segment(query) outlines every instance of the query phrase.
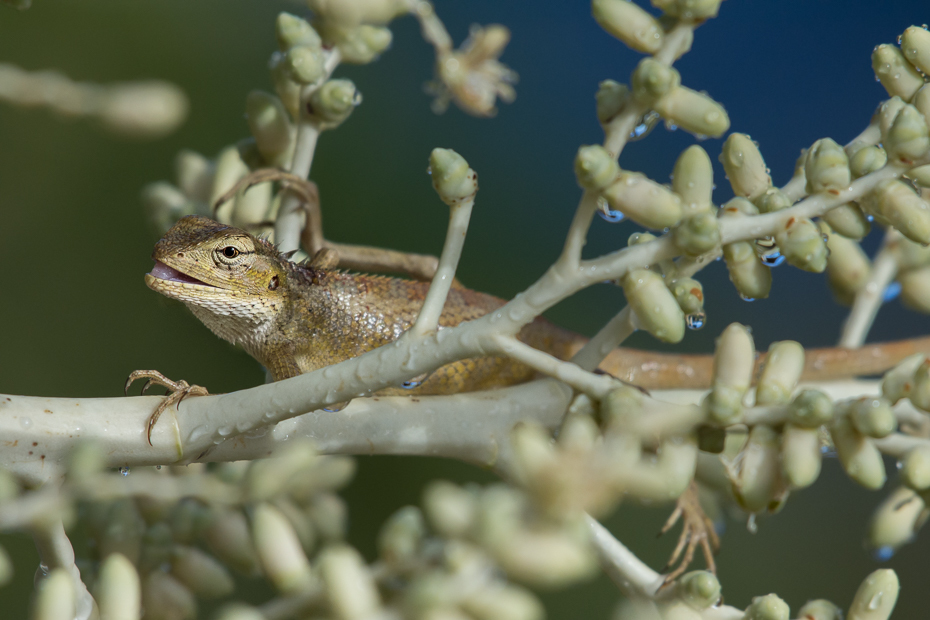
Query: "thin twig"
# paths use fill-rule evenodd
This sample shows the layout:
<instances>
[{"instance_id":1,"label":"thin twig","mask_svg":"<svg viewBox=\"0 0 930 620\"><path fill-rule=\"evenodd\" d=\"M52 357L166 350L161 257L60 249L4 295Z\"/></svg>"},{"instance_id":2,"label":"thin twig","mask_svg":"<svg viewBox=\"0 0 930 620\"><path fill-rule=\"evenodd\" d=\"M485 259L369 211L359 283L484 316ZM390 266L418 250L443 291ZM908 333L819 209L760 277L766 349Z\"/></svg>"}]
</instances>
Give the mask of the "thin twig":
<instances>
[{"instance_id":1,"label":"thin twig","mask_svg":"<svg viewBox=\"0 0 930 620\"><path fill-rule=\"evenodd\" d=\"M896 239L902 236L895 228L888 228L882 246L874 260L867 280L855 296L852 308L844 324L842 333L838 343L839 347L854 349L862 346L884 300L884 292L897 275L898 269L897 255L892 248Z\"/></svg>"}]
</instances>

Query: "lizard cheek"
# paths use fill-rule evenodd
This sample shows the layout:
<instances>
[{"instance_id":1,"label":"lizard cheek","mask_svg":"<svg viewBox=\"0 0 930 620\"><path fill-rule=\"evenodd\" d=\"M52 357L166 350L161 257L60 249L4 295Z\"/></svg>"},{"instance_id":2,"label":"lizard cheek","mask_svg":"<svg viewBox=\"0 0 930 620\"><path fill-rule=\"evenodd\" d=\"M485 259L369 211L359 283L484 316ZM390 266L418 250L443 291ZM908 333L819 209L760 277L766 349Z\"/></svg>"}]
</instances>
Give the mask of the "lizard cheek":
<instances>
[{"instance_id":1,"label":"lizard cheek","mask_svg":"<svg viewBox=\"0 0 930 620\"><path fill-rule=\"evenodd\" d=\"M268 288L273 291L277 289L279 285L279 279L277 275L276 275L274 276L273 276L269 284Z\"/></svg>"}]
</instances>

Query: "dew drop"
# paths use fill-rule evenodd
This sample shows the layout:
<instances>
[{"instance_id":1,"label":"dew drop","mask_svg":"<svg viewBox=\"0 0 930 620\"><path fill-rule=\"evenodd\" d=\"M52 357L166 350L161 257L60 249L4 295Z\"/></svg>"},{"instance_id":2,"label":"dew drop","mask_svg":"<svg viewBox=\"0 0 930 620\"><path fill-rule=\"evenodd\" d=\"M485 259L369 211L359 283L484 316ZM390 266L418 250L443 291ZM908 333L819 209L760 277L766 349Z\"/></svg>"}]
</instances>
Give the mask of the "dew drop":
<instances>
[{"instance_id":1,"label":"dew drop","mask_svg":"<svg viewBox=\"0 0 930 620\"><path fill-rule=\"evenodd\" d=\"M891 301L898 297L901 291L902 286L900 282L896 281L889 284L885 289L883 295L883 302L886 303Z\"/></svg>"},{"instance_id":2,"label":"dew drop","mask_svg":"<svg viewBox=\"0 0 930 620\"><path fill-rule=\"evenodd\" d=\"M769 267L776 267L784 263L786 257L777 250L774 251L764 254L760 258L763 264Z\"/></svg>"},{"instance_id":3,"label":"dew drop","mask_svg":"<svg viewBox=\"0 0 930 620\"><path fill-rule=\"evenodd\" d=\"M749 515L747 522L747 530L752 534L757 533L758 529L756 518L756 514L753 513Z\"/></svg>"},{"instance_id":4,"label":"dew drop","mask_svg":"<svg viewBox=\"0 0 930 620\"><path fill-rule=\"evenodd\" d=\"M156 465L155 468L157 470L161 470L162 468L162 466L160 465Z\"/></svg>"},{"instance_id":5,"label":"dew drop","mask_svg":"<svg viewBox=\"0 0 930 620\"><path fill-rule=\"evenodd\" d=\"M604 210L598 210L598 213L602 219L610 223L617 223L623 221L626 216L620 211L609 209Z\"/></svg>"},{"instance_id":6,"label":"dew drop","mask_svg":"<svg viewBox=\"0 0 930 620\"><path fill-rule=\"evenodd\" d=\"M825 445L821 447L821 453L823 458L836 458L837 456L835 449L829 446Z\"/></svg>"},{"instance_id":7,"label":"dew drop","mask_svg":"<svg viewBox=\"0 0 930 620\"><path fill-rule=\"evenodd\" d=\"M428 377L430 373L424 373L401 383L401 387L405 389L413 389L419 387Z\"/></svg>"},{"instance_id":8,"label":"dew drop","mask_svg":"<svg viewBox=\"0 0 930 620\"><path fill-rule=\"evenodd\" d=\"M756 298L754 298L746 296L741 293L740 292L740 297L743 301L750 302L751 302L755 301Z\"/></svg>"},{"instance_id":9,"label":"dew drop","mask_svg":"<svg viewBox=\"0 0 930 620\"><path fill-rule=\"evenodd\" d=\"M871 598L868 604L868 610L876 610L880 606L883 596L883 592L878 592Z\"/></svg>"},{"instance_id":10,"label":"dew drop","mask_svg":"<svg viewBox=\"0 0 930 620\"><path fill-rule=\"evenodd\" d=\"M706 321L706 314L703 312L694 312L696 313L691 313L686 316L686 324L688 328L695 331L704 328Z\"/></svg>"},{"instance_id":11,"label":"dew drop","mask_svg":"<svg viewBox=\"0 0 930 620\"><path fill-rule=\"evenodd\" d=\"M327 406L323 408L323 411L330 412L337 412L341 411L347 407L351 401L341 401L343 402L334 403Z\"/></svg>"},{"instance_id":12,"label":"dew drop","mask_svg":"<svg viewBox=\"0 0 930 620\"><path fill-rule=\"evenodd\" d=\"M130 468L128 467L120 467L119 466L118 471L121 475L125 477L129 476L130 472Z\"/></svg>"},{"instance_id":13,"label":"dew drop","mask_svg":"<svg viewBox=\"0 0 930 620\"><path fill-rule=\"evenodd\" d=\"M893 557L895 553L895 549L890 546L883 546L876 549L872 552L872 556L874 560L881 562L888 561Z\"/></svg>"}]
</instances>

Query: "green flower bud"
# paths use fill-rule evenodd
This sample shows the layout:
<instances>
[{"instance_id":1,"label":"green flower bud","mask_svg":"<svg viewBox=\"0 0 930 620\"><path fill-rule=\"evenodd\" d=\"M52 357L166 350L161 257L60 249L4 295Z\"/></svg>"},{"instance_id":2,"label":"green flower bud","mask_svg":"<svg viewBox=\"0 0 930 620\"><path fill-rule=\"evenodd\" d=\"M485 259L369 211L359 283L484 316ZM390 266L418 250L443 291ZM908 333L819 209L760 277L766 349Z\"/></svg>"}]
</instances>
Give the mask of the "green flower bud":
<instances>
[{"instance_id":1,"label":"green flower bud","mask_svg":"<svg viewBox=\"0 0 930 620\"><path fill-rule=\"evenodd\" d=\"M829 211L821 217L835 231L839 234L849 239L859 240L865 237L870 231L870 223L861 210L855 203L847 203Z\"/></svg>"},{"instance_id":2,"label":"green flower bud","mask_svg":"<svg viewBox=\"0 0 930 620\"><path fill-rule=\"evenodd\" d=\"M924 117L926 119L930 118L930 84L926 84L918 90L910 102Z\"/></svg>"},{"instance_id":3,"label":"green flower bud","mask_svg":"<svg viewBox=\"0 0 930 620\"><path fill-rule=\"evenodd\" d=\"M312 587L315 580L310 565L294 530L284 515L277 509L268 504L262 503L255 508L252 520L252 534L259 559L268 578L279 591L286 594L298 593Z\"/></svg>"},{"instance_id":4,"label":"green flower bud","mask_svg":"<svg viewBox=\"0 0 930 620\"><path fill-rule=\"evenodd\" d=\"M880 183L860 201L860 206L881 221L890 224L911 240L924 245L930 243L930 205L925 201L905 182L893 178Z\"/></svg>"},{"instance_id":5,"label":"green flower bud","mask_svg":"<svg viewBox=\"0 0 930 620\"><path fill-rule=\"evenodd\" d=\"M773 187L769 187L753 201L760 213L768 213L778 211L791 206L792 202L788 196L783 193L780 189Z\"/></svg>"},{"instance_id":6,"label":"green flower bud","mask_svg":"<svg viewBox=\"0 0 930 620\"><path fill-rule=\"evenodd\" d=\"M752 427L746 444L742 449L736 475L732 481L734 496L741 507L750 513L758 513L769 508L775 499L776 494L782 491L782 485L779 458L779 443L777 433L765 424Z\"/></svg>"},{"instance_id":7,"label":"green flower bud","mask_svg":"<svg viewBox=\"0 0 930 620\"><path fill-rule=\"evenodd\" d=\"M670 16L679 18L684 20L695 21L716 17L718 12L719 6L722 0L652 0L652 4Z\"/></svg>"},{"instance_id":8,"label":"green flower bud","mask_svg":"<svg viewBox=\"0 0 930 620\"><path fill-rule=\"evenodd\" d=\"M905 59L922 73L925 75L930 73L930 32L924 27L911 26L906 29L902 35L900 40L901 50Z\"/></svg>"},{"instance_id":9,"label":"green flower bud","mask_svg":"<svg viewBox=\"0 0 930 620\"><path fill-rule=\"evenodd\" d=\"M872 66L876 76L890 96L898 96L905 101L910 99L914 94L924 83L922 75L909 63L898 48L889 44L880 44L874 49L872 55Z\"/></svg>"},{"instance_id":10,"label":"green flower bud","mask_svg":"<svg viewBox=\"0 0 930 620\"><path fill-rule=\"evenodd\" d=\"M259 566L259 559L254 548L246 519L241 510L223 509L213 513L210 523L204 531L203 536L208 548L226 565L235 570L246 575L253 575L257 573Z\"/></svg>"},{"instance_id":11,"label":"green flower bud","mask_svg":"<svg viewBox=\"0 0 930 620\"><path fill-rule=\"evenodd\" d=\"M930 187L930 164L913 168L903 175L912 181L922 188L926 188Z\"/></svg>"},{"instance_id":12,"label":"green flower bud","mask_svg":"<svg viewBox=\"0 0 930 620\"><path fill-rule=\"evenodd\" d=\"M232 578L224 565L211 556L195 547L179 546L173 551L172 566L171 571L174 577L189 588L197 596L210 599L223 597L231 594L235 586Z\"/></svg>"},{"instance_id":13,"label":"green flower bud","mask_svg":"<svg viewBox=\"0 0 930 620\"><path fill-rule=\"evenodd\" d=\"M656 235L648 232L638 232L630 235L627 242L627 245L630 246L647 243L657 239Z\"/></svg>"},{"instance_id":14,"label":"green flower bud","mask_svg":"<svg viewBox=\"0 0 930 620\"><path fill-rule=\"evenodd\" d=\"M866 284L871 270L871 264L869 259L858 242L844 236L836 234L822 226L827 236L827 248L829 252L827 259L826 271L830 288L838 302L844 305L851 305L857 292Z\"/></svg>"},{"instance_id":15,"label":"green flower bud","mask_svg":"<svg viewBox=\"0 0 930 620\"><path fill-rule=\"evenodd\" d=\"M513 585L489 585L471 593L460 603L462 610L477 620L542 620L545 616L544 608L531 592Z\"/></svg>"},{"instance_id":16,"label":"green flower bud","mask_svg":"<svg viewBox=\"0 0 930 620\"><path fill-rule=\"evenodd\" d=\"M822 138L814 143L807 153L805 164L805 174L807 181L807 192L814 193L832 190L840 190L848 187L851 179L848 157L842 147L830 138Z\"/></svg>"},{"instance_id":17,"label":"green flower bud","mask_svg":"<svg viewBox=\"0 0 930 620\"><path fill-rule=\"evenodd\" d=\"M272 55L269 65L272 81L276 93L286 108L292 119L298 119L300 115L301 97L302 85L297 83L292 77L286 55L282 53L277 52Z\"/></svg>"},{"instance_id":18,"label":"green flower bud","mask_svg":"<svg viewBox=\"0 0 930 620\"><path fill-rule=\"evenodd\" d=\"M930 266L908 271L898 277L898 281L901 283L901 299L905 306L913 310L927 314L930 314Z\"/></svg>"},{"instance_id":19,"label":"green flower bud","mask_svg":"<svg viewBox=\"0 0 930 620\"><path fill-rule=\"evenodd\" d=\"M755 250L753 243L744 241L728 244L723 247L723 253L730 279L740 296L744 299L763 299L768 297L772 282L772 277L770 268L763 264Z\"/></svg>"},{"instance_id":20,"label":"green flower bud","mask_svg":"<svg viewBox=\"0 0 930 620\"><path fill-rule=\"evenodd\" d=\"M146 526L134 502L128 498L123 498L113 502L109 510L105 524L99 540L99 545L97 551L102 558L112 553L120 553L127 557L133 564L137 564L140 557L142 539Z\"/></svg>"},{"instance_id":21,"label":"green flower bud","mask_svg":"<svg viewBox=\"0 0 930 620\"><path fill-rule=\"evenodd\" d=\"M250 171L243 162L236 147L231 146L224 149L216 159L216 171L214 175L213 184L209 204L212 205L227 192L244 176ZM217 210L216 219L221 222L229 223L229 216L234 204L230 203Z\"/></svg>"},{"instance_id":22,"label":"green flower bud","mask_svg":"<svg viewBox=\"0 0 930 620\"><path fill-rule=\"evenodd\" d=\"M863 397L853 402L849 407L850 419L853 425L859 432L868 437L881 438L888 436L897 428L897 422L888 400L881 398L871 398Z\"/></svg>"},{"instance_id":23,"label":"green flower bud","mask_svg":"<svg viewBox=\"0 0 930 620\"><path fill-rule=\"evenodd\" d=\"M863 582L858 589L848 611L847 620L887 620L890 616L896 603L900 588L900 584L895 572L890 569L879 569L870 574Z\"/></svg>"},{"instance_id":24,"label":"green flower bud","mask_svg":"<svg viewBox=\"0 0 930 620\"><path fill-rule=\"evenodd\" d=\"M675 86L654 103L654 109L665 119L677 125L682 129L698 136L720 137L729 129L730 123L729 118L723 106L704 94L682 86Z\"/></svg>"},{"instance_id":25,"label":"green flower bud","mask_svg":"<svg viewBox=\"0 0 930 620\"><path fill-rule=\"evenodd\" d=\"M636 388L625 385L612 390L602 399L600 411L603 422L608 429L614 427L620 429L627 427L642 415L644 394Z\"/></svg>"},{"instance_id":26,"label":"green flower bud","mask_svg":"<svg viewBox=\"0 0 930 620\"><path fill-rule=\"evenodd\" d=\"M921 491L930 488L930 446L922 445L911 450L905 457L902 462L900 473L901 482L907 487L916 491Z\"/></svg>"},{"instance_id":27,"label":"green flower bud","mask_svg":"<svg viewBox=\"0 0 930 620\"><path fill-rule=\"evenodd\" d=\"M319 493L314 496L312 503L308 509L308 513L321 536L328 541L339 541L344 539L347 526L347 508L343 500L338 496L332 493Z\"/></svg>"},{"instance_id":28,"label":"green flower bud","mask_svg":"<svg viewBox=\"0 0 930 620\"><path fill-rule=\"evenodd\" d=\"M666 285L663 277L651 270L640 269L631 271L622 280L624 294L635 314L639 325L660 341L675 343L683 339L685 328L685 317L677 301Z\"/></svg>"},{"instance_id":29,"label":"green flower bud","mask_svg":"<svg viewBox=\"0 0 930 620\"><path fill-rule=\"evenodd\" d=\"M869 489L875 490L879 489L884 485L886 478L886 473L880 452L871 439L863 436L852 426L850 420L845 416L839 416L831 427L830 431L839 460L849 476L856 482Z\"/></svg>"},{"instance_id":30,"label":"green flower bud","mask_svg":"<svg viewBox=\"0 0 930 620\"><path fill-rule=\"evenodd\" d=\"M143 139L160 138L174 131L187 117L189 106L187 95L177 85L159 81L147 81L145 82L126 82L104 87L95 96L97 104L96 111L98 118L105 128L128 137Z\"/></svg>"},{"instance_id":31,"label":"green flower bud","mask_svg":"<svg viewBox=\"0 0 930 620\"><path fill-rule=\"evenodd\" d=\"M743 620L788 620L790 614L790 610L787 604L775 594L770 594L753 598L752 603L747 609Z\"/></svg>"},{"instance_id":32,"label":"green flower bud","mask_svg":"<svg viewBox=\"0 0 930 620\"><path fill-rule=\"evenodd\" d=\"M917 368L913 377L913 381L908 397L914 406L924 411L930 411L930 358L925 358Z\"/></svg>"},{"instance_id":33,"label":"green flower bud","mask_svg":"<svg viewBox=\"0 0 930 620\"><path fill-rule=\"evenodd\" d=\"M257 147L262 156L270 165L281 167L285 161L291 158L295 137L295 130L291 124L288 114L281 100L277 97L261 91L251 91L246 98L246 116L251 132L255 139Z\"/></svg>"},{"instance_id":34,"label":"green flower bud","mask_svg":"<svg viewBox=\"0 0 930 620\"><path fill-rule=\"evenodd\" d=\"M841 609L829 601L822 599L818 599L807 602L798 612L798 617L807 620L843 620L843 614Z\"/></svg>"},{"instance_id":35,"label":"green flower bud","mask_svg":"<svg viewBox=\"0 0 930 620\"><path fill-rule=\"evenodd\" d=\"M390 47L394 36L388 27L363 24L346 32L337 44L343 61L352 64L367 64L375 60L386 50Z\"/></svg>"},{"instance_id":36,"label":"green flower bud","mask_svg":"<svg viewBox=\"0 0 930 620\"><path fill-rule=\"evenodd\" d=\"M731 323L717 340L714 361L714 378L712 391L705 402L712 421L722 424L732 423L742 410L742 398L750 386L754 367L755 350L753 341L748 329L738 323Z\"/></svg>"},{"instance_id":37,"label":"green flower bud","mask_svg":"<svg viewBox=\"0 0 930 620\"><path fill-rule=\"evenodd\" d=\"M196 599L190 590L167 573L156 570L149 573L143 584L142 593L142 605L147 619L151 616L153 620L170 620L178 618L197 618L197 606Z\"/></svg>"},{"instance_id":38,"label":"green flower bud","mask_svg":"<svg viewBox=\"0 0 930 620\"><path fill-rule=\"evenodd\" d=\"M595 96L597 115L601 123L606 124L615 118L627 103L631 94L629 89L625 84L621 84L613 80L605 80L599 83L599 88ZM628 0L619 0L631 4Z\"/></svg>"},{"instance_id":39,"label":"green flower bud","mask_svg":"<svg viewBox=\"0 0 930 620\"><path fill-rule=\"evenodd\" d=\"M372 617L379 612L381 604L377 589L370 573L362 558L355 549L347 546L336 546L324 550L320 559L320 570L329 602L337 617L349 619Z\"/></svg>"},{"instance_id":40,"label":"green flower bud","mask_svg":"<svg viewBox=\"0 0 930 620\"><path fill-rule=\"evenodd\" d=\"M291 79L300 84L311 84L322 78L325 72L323 55L320 48L305 45L291 48L285 53L286 63Z\"/></svg>"},{"instance_id":41,"label":"green flower bud","mask_svg":"<svg viewBox=\"0 0 930 620\"><path fill-rule=\"evenodd\" d=\"M600 192L613 183L620 171L619 167L614 157L601 145L581 146L575 158L574 166L576 177L580 186L587 190Z\"/></svg>"},{"instance_id":42,"label":"green flower bud","mask_svg":"<svg viewBox=\"0 0 930 620\"><path fill-rule=\"evenodd\" d=\"M790 423L804 428L815 429L833 420L833 401L824 393L815 389L803 389L791 402L788 412L788 419Z\"/></svg>"},{"instance_id":43,"label":"green flower bud","mask_svg":"<svg viewBox=\"0 0 930 620\"><path fill-rule=\"evenodd\" d=\"M719 245L720 241L719 227L716 215L712 212L701 212L683 219L680 225L673 229L673 240L675 245L691 256L696 256L706 253Z\"/></svg>"},{"instance_id":44,"label":"green flower bud","mask_svg":"<svg viewBox=\"0 0 930 620\"><path fill-rule=\"evenodd\" d=\"M47 577L38 584L32 616L33 620L72 620L75 616L75 591L71 577L65 568L54 568Z\"/></svg>"},{"instance_id":45,"label":"green flower bud","mask_svg":"<svg viewBox=\"0 0 930 620\"><path fill-rule=\"evenodd\" d=\"M899 111L886 135L883 136L885 148L890 159L909 163L924 156L930 148L930 131L922 114L913 105L905 105Z\"/></svg>"},{"instance_id":46,"label":"green flower bud","mask_svg":"<svg viewBox=\"0 0 930 620\"><path fill-rule=\"evenodd\" d=\"M919 244L905 238L899 238L892 243L890 247L894 251L900 271L906 271L930 265L930 247Z\"/></svg>"},{"instance_id":47,"label":"green flower bud","mask_svg":"<svg viewBox=\"0 0 930 620\"><path fill-rule=\"evenodd\" d=\"M409 565L416 557L425 536L425 526L422 514L418 508L411 506L407 506L399 510L390 517L381 528L378 539L378 546L381 557L389 566L402 567Z\"/></svg>"},{"instance_id":48,"label":"green flower bud","mask_svg":"<svg viewBox=\"0 0 930 620\"><path fill-rule=\"evenodd\" d=\"M205 203L209 201L213 178L214 170L213 164L208 159L196 152L186 149L179 152L175 158L175 175L178 186L183 193L192 200Z\"/></svg>"},{"instance_id":49,"label":"green flower bud","mask_svg":"<svg viewBox=\"0 0 930 620\"><path fill-rule=\"evenodd\" d=\"M781 451L782 471L788 484L794 489L806 488L815 482L820 473L822 460L820 430L816 428L804 428L788 423L783 429Z\"/></svg>"},{"instance_id":50,"label":"green flower bud","mask_svg":"<svg viewBox=\"0 0 930 620\"><path fill-rule=\"evenodd\" d=\"M927 517L926 504L920 496L910 489L906 488L899 488L894 491L878 506L873 514L869 529L868 546L877 552L880 558L887 559L890 554L912 541L917 531L924 523Z\"/></svg>"},{"instance_id":51,"label":"green flower bud","mask_svg":"<svg viewBox=\"0 0 930 620\"><path fill-rule=\"evenodd\" d=\"M699 281L689 277L685 277L674 280L669 286L670 290L675 297L680 307L685 314L689 315L703 312L704 306L704 297L702 285Z\"/></svg>"},{"instance_id":52,"label":"green flower bud","mask_svg":"<svg viewBox=\"0 0 930 620\"><path fill-rule=\"evenodd\" d=\"M429 484L424 491L423 506L430 524L437 532L446 537L453 538L465 536L474 524L477 505L474 494L452 483L444 481L436 481Z\"/></svg>"},{"instance_id":53,"label":"green flower bud","mask_svg":"<svg viewBox=\"0 0 930 620\"><path fill-rule=\"evenodd\" d=\"M918 353L906 358L885 374L882 380L882 397L892 403L896 403L903 398L907 398L913 389L914 375L926 358L926 354Z\"/></svg>"},{"instance_id":54,"label":"green flower bud","mask_svg":"<svg viewBox=\"0 0 930 620\"><path fill-rule=\"evenodd\" d=\"M775 238L780 250L790 264L807 271L819 273L825 271L828 252L822 234L816 224L809 219L790 218L782 231L776 233Z\"/></svg>"},{"instance_id":55,"label":"green flower bud","mask_svg":"<svg viewBox=\"0 0 930 620\"><path fill-rule=\"evenodd\" d=\"M701 611L717 604L721 596L721 586L716 576L709 571L693 571L685 574L677 581L676 588L678 596L693 609Z\"/></svg>"},{"instance_id":56,"label":"green flower bud","mask_svg":"<svg viewBox=\"0 0 930 620\"><path fill-rule=\"evenodd\" d=\"M601 193L612 209L620 211L630 219L643 226L654 229L662 229L674 226L681 220L682 214L681 199L666 187L651 180L639 173L621 171L616 180Z\"/></svg>"},{"instance_id":57,"label":"green flower bud","mask_svg":"<svg viewBox=\"0 0 930 620\"><path fill-rule=\"evenodd\" d=\"M763 405L783 404L789 402L791 394L795 388L803 370L805 356L803 347L795 341L780 341L772 344L769 349L768 354L758 380L756 390L756 405Z\"/></svg>"},{"instance_id":58,"label":"green flower bud","mask_svg":"<svg viewBox=\"0 0 930 620\"><path fill-rule=\"evenodd\" d=\"M757 146L746 134L732 133L728 137L723 146L719 159L723 165L734 192L738 196L746 197L753 201L759 198L772 184L766 165Z\"/></svg>"},{"instance_id":59,"label":"green flower bud","mask_svg":"<svg viewBox=\"0 0 930 620\"><path fill-rule=\"evenodd\" d=\"M307 21L297 16L282 11L276 18L276 35L279 47L282 52L286 52L292 48L301 46L321 48L322 44L320 36Z\"/></svg>"},{"instance_id":60,"label":"green flower bud","mask_svg":"<svg viewBox=\"0 0 930 620\"><path fill-rule=\"evenodd\" d=\"M871 145L858 149L849 159L849 165L853 178L859 178L884 167L887 162L887 154L883 148L878 146Z\"/></svg>"},{"instance_id":61,"label":"green flower bud","mask_svg":"<svg viewBox=\"0 0 930 620\"><path fill-rule=\"evenodd\" d=\"M683 151L675 163L672 179L672 191L681 197L683 210L688 214L712 210L713 172L711 161L705 150L697 145L692 145Z\"/></svg>"},{"instance_id":62,"label":"green flower bud","mask_svg":"<svg viewBox=\"0 0 930 620\"><path fill-rule=\"evenodd\" d=\"M887 134L891 127L895 118L906 103L900 97L894 96L882 103L876 113L879 118L879 125L882 138Z\"/></svg>"},{"instance_id":63,"label":"green flower bud","mask_svg":"<svg viewBox=\"0 0 930 620\"><path fill-rule=\"evenodd\" d=\"M627 0L592 0L592 13L595 19L602 28L634 50L645 53L654 54L660 49L664 40L664 32L658 21L647 12L634 3Z\"/></svg>"},{"instance_id":64,"label":"green flower bud","mask_svg":"<svg viewBox=\"0 0 930 620\"><path fill-rule=\"evenodd\" d=\"M649 106L655 104L658 99L664 96L680 85L680 74L673 68L652 58L648 57L641 60L634 72L631 81L633 97L641 104Z\"/></svg>"},{"instance_id":65,"label":"green flower bud","mask_svg":"<svg viewBox=\"0 0 930 620\"><path fill-rule=\"evenodd\" d=\"M313 116L324 122L330 128L338 125L347 119L350 114L362 101L361 95L350 80L342 79L334 79L328 81L312 94L310 100L310 106Z\"/></svg>"},{"instance_id":66,"label":"green flower bud","mask_svg":"<svg viewBox=\"0 0 930 620\"><path fill-rule=\"evenodd\" d=\"M450 149L434 148L430 156L429 173L432 177L432 183L435 190L447 205L454 206L474 196L478 189L477 176L474 170L469 167L467 162L461 155Z\"/></svg>"}]
</instances>

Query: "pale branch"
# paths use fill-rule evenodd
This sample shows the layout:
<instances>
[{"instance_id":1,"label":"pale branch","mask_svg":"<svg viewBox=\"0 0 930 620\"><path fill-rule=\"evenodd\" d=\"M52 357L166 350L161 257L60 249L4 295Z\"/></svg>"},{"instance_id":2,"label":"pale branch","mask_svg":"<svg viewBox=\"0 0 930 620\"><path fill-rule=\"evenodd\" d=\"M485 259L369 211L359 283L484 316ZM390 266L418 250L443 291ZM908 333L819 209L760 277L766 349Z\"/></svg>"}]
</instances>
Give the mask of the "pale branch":
<instances>
[{"instance_id":1,"label":"pale branch","mask_svg":"<svg viewBox=\"0 0 930 620\"><path fill-rule=\"evenodd\" d=\"M74 620L87 620L93 616L96 605L81 577L80 571L75 564L75 557L72 545L65 531L61 517L45 515L33 522L29 528L33 535L34 543L39 554L41 563L39 570L46 574L52 570L59 568L65 570L71 579L75 595Z\"/></svg>"},{"instance_id":2,"label":"pale branch","mask_svg":"<svg viewBox=\"0 0 930 620\"><path fill-rule=\"evenodd\" d=\"M409 330L409 337L414 338L436 330L449 291L455 279L455 274L464 244L471 213L476 197L472 196L450 206L450 218L443 248L439 260L439 264L414 325Z\"/></svg>"},{"instance_id":3,"label":"pale branch","mask_svg":"<svg viewBox=\"0 0 930 620\"><path fill-rule=\"evenodd\" d=\"M308 114L307 106L310 97L330 76L341 60L340 51L335 47L325 51L323 76L316 82L303 87L300 97L300 117L297 124L297 135L289 172L304 179L308 178L321 128L319 122ZM288 194L282 201L275 224L275 240L282 253L299 249L300 233L304 226L305 216L302 209L302 202L298 196Z\"/></svg>"},{"instance_id":4,"label":"pale branch","mask_svg":"<svg viewBox=\"0 0 930 620\"><path fill-rule=\"evenodd\" d=\"M607 355L626 340L636 329L633 323L634 316L630 308L626 306L600 329L597 334L593 337L572 357L571 362L584 370L593 371Z\"/></svg>"},{"instance_id":5,"label":"pale branch","mask_svg":"<svg viewBox=\"0 0 930 620\"><path fill-rule=\"evenodd\" d=\"M844 324L838 346L852 349L862 347L884 300L885 291L897 275L898 271L897 253L893 249L895 241L903 237L895 228L888 228L881 247L874 260L867 279L855 296L852 307Z\"/></svg>"}]
</instances>

